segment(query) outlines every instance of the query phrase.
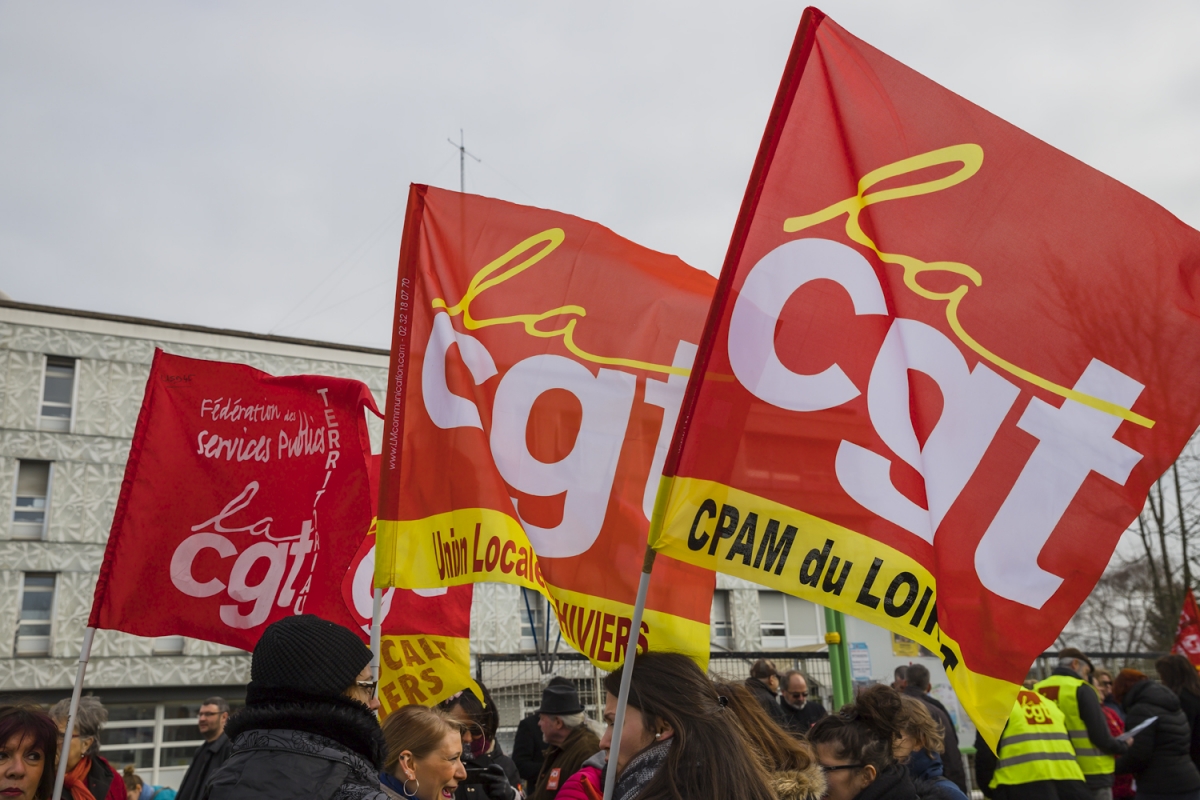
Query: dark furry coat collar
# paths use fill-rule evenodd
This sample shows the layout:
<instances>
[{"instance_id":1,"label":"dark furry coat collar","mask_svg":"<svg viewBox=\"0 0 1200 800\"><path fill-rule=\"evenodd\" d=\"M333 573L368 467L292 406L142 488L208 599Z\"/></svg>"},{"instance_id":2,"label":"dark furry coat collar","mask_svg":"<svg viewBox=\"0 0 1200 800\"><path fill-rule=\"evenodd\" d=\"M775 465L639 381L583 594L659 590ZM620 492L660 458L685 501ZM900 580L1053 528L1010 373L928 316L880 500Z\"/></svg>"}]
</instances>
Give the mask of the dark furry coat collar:
<instances>
[{"instance_id":1,"label":"dark furry coat collar","mask_svg":"<svg viewBox=\"0 0 1200 800\"><path fill-rule=\"evenodd\" d=\"M381 729L374 715L365 705L345 697L329 697L307 700L300 700L281 696L256 698L248 705L231 716L224 731L232 740L245 731L279 729L300 731L326 737L364 758L377 770L382 770L385 761L386 745Z\"/></svg>"}]
</instances>

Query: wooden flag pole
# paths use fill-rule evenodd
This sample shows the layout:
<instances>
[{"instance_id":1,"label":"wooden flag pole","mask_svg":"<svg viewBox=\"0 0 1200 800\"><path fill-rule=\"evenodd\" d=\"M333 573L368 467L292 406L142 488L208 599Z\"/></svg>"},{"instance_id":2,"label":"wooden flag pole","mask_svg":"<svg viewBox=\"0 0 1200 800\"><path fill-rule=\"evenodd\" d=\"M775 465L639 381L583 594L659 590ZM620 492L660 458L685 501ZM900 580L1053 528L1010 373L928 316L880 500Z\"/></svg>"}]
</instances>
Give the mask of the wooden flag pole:
<instances>
[{"instance_id":1,"label":"wooden flag pole","mask_svg":"<svg viewBox=\"0 0 1200 800\"><path fill-rule=\"evenodd\" d=\"M61 800L65 779L67 759L73 737L77 712L88 661L89 661L96 628L86 627L78 663L77 677L73 689L58 762L52 800Z\"/></svg>"},{"instance_id":2,"label":"wooden flag pole","mask_svg":"<svg viewBox=\"0 0 1200 800\"><path fill-rule=\"evenodd\" d=\"M371 665L372 680L378 682L380 678L381 630L382 588L376 586L373 590L372 618L370 629L370 636L372 656Z\"/></svg>"}]
</instances>

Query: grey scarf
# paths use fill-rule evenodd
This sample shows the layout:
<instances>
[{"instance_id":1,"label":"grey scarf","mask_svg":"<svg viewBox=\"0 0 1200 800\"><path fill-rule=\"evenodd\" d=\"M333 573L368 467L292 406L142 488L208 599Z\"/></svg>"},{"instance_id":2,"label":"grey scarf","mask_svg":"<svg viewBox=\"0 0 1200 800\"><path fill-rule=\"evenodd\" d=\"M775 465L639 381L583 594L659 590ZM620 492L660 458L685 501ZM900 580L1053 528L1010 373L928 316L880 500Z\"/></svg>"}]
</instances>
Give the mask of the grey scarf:
<instances>
[{"instance_id":1,"label":"grey scarf","mask_svg":"<svg viewBox=\"0 0 1200 800\"><path fill-rule=\"evenodd\" d=\"M613 795L615 800L633 800L650 781L662 766L671 747L671 739L653 745L635 756L626 766L617 780Z\"/></svg>"}]
</instances>

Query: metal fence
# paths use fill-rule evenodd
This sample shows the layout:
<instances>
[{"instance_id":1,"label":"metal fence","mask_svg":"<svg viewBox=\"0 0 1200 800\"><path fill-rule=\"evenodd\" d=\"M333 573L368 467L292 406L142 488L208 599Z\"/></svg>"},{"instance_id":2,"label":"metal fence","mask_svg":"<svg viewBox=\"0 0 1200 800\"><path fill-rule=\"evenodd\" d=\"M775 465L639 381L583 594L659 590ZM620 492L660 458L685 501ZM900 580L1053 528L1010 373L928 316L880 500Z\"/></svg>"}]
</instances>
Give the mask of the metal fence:
<instances>
[{"instance_id":1,"label":"metal fence","mask_svg":"<svg viewBox=\"0 0 1200 800\"><path fill-rule=\"evenodd\" d=\"M1167 652L1090 652L1086 655L1097 668L1106 668L1115 675L1122 669L1128 668L1138 670L1153 678L1157 678L1155 662ZM1049 676L1058 663L1057 651L1050 651L1039 656L1030 669L1028 675L1030 679L1039 681Z\"/></svg>"},{"instance_id":2,"label":"metal fence","mask_svg":"<svg viewBox=\"0 0 1200 800\"><path fill-rule=\"evenodd\" d=\"M476 680L487 687L500 714L500 726L498 734L502 746L511 751L511 740L519 721L539 706L544 685L553 675L573 681L588 714L595 720L601 720L605 696L602 681L608 673L593 666L581 653L569 652L557 655L553 660L534 654L480 654L476 656ZM759 658L771 659L781 673L794 669L805 675L809 686L810 697L828 707L832 694L829 658L826 652L720 652L710 653L709 673L713 678L729 682L742 682L749 674L750 665Z\"/></svg>"}]
</instances>

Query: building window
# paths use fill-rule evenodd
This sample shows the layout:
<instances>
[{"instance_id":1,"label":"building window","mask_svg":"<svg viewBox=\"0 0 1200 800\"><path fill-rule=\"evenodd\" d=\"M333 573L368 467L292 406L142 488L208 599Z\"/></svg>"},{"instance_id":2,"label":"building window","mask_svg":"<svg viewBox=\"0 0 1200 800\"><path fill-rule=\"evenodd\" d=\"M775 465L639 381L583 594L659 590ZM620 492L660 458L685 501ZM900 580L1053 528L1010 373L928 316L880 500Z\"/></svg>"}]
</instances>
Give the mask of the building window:
<instances>
[{"instance_id":1,"label":"building window","mask_svg":"<svg viewBox=\"0 0 1200 800\"><path fill-rule=\"evenodd\" d=\"M151 784L178 788L196 750L204 741L197 728L197 720L200 704L195 701L157 703L106 704L110 719L100 734L100 750L103 756L117 767L130 764ZM231 703L231 708L237 708L241 704Z\"/></svg>"},{"instance_id":2,"label":"building window","mask_svg":"<svg viewBox=\"0 0 1200 800\"><path fill-rule=\"evenodd\" d=\"M25 573L16 635L15 656L38 656L49 655L51 646L51 635L56 577L54 573Z\"/></svg>"},{"instance_id":3,"label":"building window","mask_svg":"<svg viewBox=\"0 0 1200 800\"><path fill-rule=\"evenodd\" d=\"M728 590L715 590L713 594L710 621L710 636L713 644L726 649L732 647L733 639L733 629L730 612L730 598Z\"/></svg>"},{"instance_id":4,"label":"building window","mask_svg":"<svg viewBox=\"0 0 1200 800\"><path fill-rule=\"evenodd\" d=\"M75 383L76 359L46 356L45 373L42 399L40 428L44 430L63 432L69 432L71 428L72 410Z\"/></svg>"},{"instance_id":5,"label":"building window","mask_svg":"<svg viewBox=\"0 0 1200 800\"><path fill-rule=\"evenodd\" d=\"M179 655L183 654L184 648L184 636L162 636L154 639L152 645L152 653L155 655Z\"/></svg>"},{"instance_id":6,"label":"building window","mask_svg":"<svg viewBox=\"0 0 1200 800\"><path fill-rule=\"evenodd\" d=\"M19 539L39 539L44 538L50 481L51 463L46 461L19 460L13 516L12 537Z\"/></svg>"},{"instance_id":7,"label":"building window","mask_svg":"<svg viewBox=\"0 0 1200 800\"><path fill-rule=\"evenodd\" d=\"M811 602L776 591L759 591L759 597L762 644L763 648L786 648L819 643L822 639L818 618L819 609Z\"/></svg>"}]
</instances>

